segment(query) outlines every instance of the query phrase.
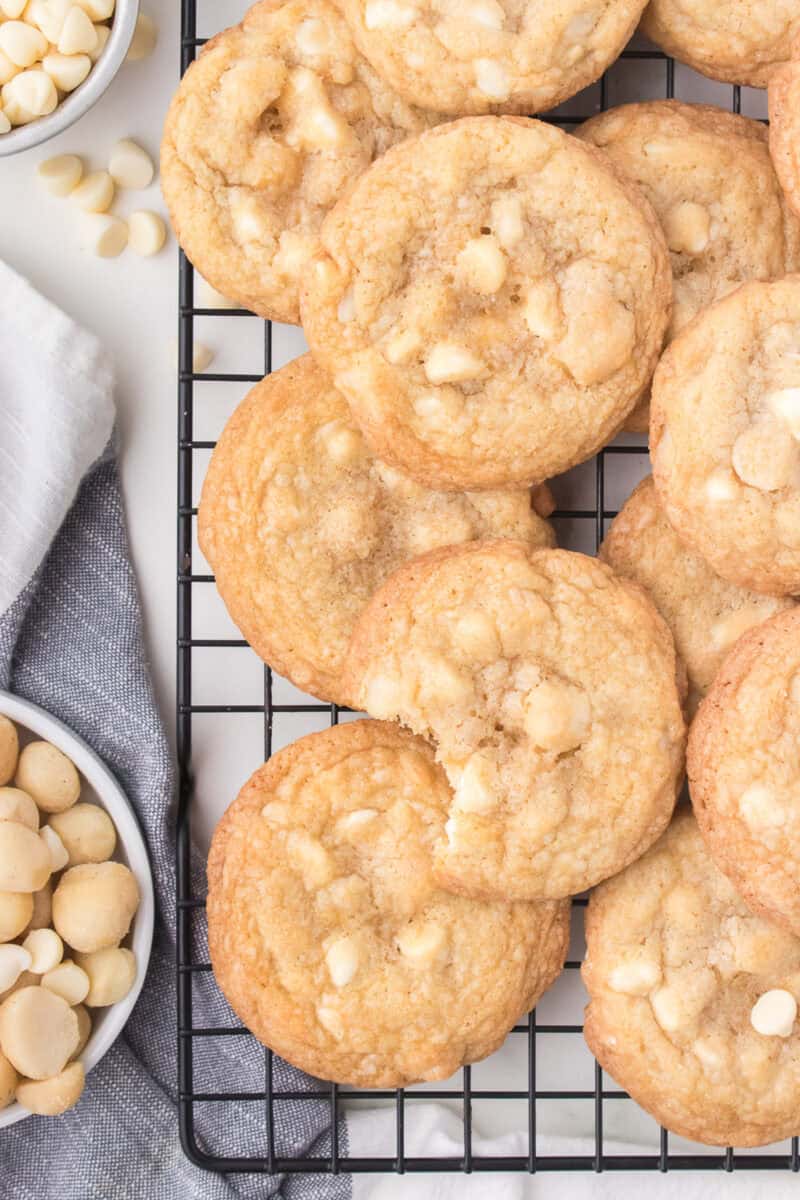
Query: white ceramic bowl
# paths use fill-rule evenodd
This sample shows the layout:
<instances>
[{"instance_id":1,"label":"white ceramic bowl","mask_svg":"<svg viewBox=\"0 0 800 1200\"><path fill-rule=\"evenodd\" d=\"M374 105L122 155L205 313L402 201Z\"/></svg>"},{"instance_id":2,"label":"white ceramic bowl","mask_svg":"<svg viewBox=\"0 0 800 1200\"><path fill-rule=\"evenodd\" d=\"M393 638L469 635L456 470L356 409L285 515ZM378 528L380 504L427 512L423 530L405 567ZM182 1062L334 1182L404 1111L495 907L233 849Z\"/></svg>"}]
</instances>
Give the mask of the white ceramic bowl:
<instances>
[{"instance_id":1,"label":"white ceramic bowl","mask_svg":"<svg viewBox=\"0 0 800 1200\"><path fill-rule=\"evenodd\" d=\"M150 954L154 925L154 899L152 879L146 847L132 808L116 779L96 754L66 726L37 706L0 690L0 711L17 725L22 745L31 740L48 740L72 760L83 778L81 799L96 802L105 808L115 825L119 837L113 858L127 865L135 876L140 890L141 900L129 934L124 943L135 953L137 969L134 985L124 999L113 1006L92 1010L92 1031L81 1058L87 1073L100 1061L124 1027L143 985ZM0 1130L31 1114L15 1103L0 1111Z\"/></svg>"},{"instance_id":2,"label":"white ceramic bowl","mask_svg":"<svg viewBox=\"0 0 800 1200\"><path fill-rule=\"evenodd\" d=\"M116 0L116 4L110 36L98 60L83 83L61 101L52 113L0 135L0 157L11 155L41 144L67 129L92 107L108 88L124 61L132 40L139 11L139 0Z\"/></svg>"}]
</instances>

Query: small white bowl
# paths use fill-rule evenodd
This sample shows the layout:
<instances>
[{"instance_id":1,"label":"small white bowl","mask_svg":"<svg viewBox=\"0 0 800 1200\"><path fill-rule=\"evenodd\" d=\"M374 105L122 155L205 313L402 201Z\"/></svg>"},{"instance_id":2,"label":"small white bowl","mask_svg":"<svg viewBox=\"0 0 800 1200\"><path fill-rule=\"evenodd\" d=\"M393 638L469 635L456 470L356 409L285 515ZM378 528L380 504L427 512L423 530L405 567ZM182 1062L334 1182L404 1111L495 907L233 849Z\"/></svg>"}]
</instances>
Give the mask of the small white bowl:
<instances>
[{"instance_id":1,"label":"small white bowl","mask_svg":"<svg viewBox=\"0 0 800 1200\"><path fill-rule=\"evenodd\" d=\"M92 1010L92 1033L80 1057L87 1073L96 1065L111 1046L124 1027L142 988L147 970L154 929L154 898L152 878L146 846L131 805L113 775L98 756L64 724L37 706L4 691L0 691L0 711L17 725L22 746L32 740L48 740L72 760L82 777L81 799L96 802L105 808L115 825L119 837L113 858L127 865L136 877L142 899L125 943L136 956L137 972L134 984L127 996L115 1005ZM0 1111L0 1130L32 1114L15 1103Z\"/></svg>"},{"instance_id":2,"label":"small white bowl","mask_svg":"<svg viewBox=\"0 0 800 1200\"><path fill-rule=\"evenodd\" d=\"M139 0L116 0L116 4L110 36L98 60L83 83L59 103L52 113L0 135L0 157L11 155L39 145L64 131L86 113L102 96L116 75L125 59L133 37L139 11Z\"/></svg>"}]
</instances>

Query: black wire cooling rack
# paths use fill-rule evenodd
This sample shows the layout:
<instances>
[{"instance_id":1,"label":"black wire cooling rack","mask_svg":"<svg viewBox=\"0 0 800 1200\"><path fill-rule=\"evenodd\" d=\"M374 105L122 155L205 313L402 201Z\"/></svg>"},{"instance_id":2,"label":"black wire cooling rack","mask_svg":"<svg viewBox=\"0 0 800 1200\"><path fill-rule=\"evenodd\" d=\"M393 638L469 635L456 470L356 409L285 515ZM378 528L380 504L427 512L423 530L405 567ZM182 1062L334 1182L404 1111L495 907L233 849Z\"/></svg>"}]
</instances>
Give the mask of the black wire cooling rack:
<instances>
[{"instance_id":1,"label":"black wire cooling rack","mask_svg":"<svg viewBox=\"0 0 800 1200\"><path fill-rule=\"evenodd\" d=\"M192 572L196 514L195 489L202 474L202 457L216 442L196 437L204 400L202 387L215 383L239 385L242 394L273 367L273 331L269 322L263 327L263 370L259 373L192 373L196 320L219 317L258 321L251 313L195 307L193 269L181 254L178 413L177 741L180 775L177 852L177 974L180 1131L184 1152L201 1167L222 1172L310 1173L385 1172L572 1172L766 1169L800 1171L798 1138L759 1153L711 1149L682 1142L652 1123L652 1139L639 1154L619 1151L621 1121L608 1119L607 1105L634 1104L593 1062L576 1087L545 1085L567 1081L570 1052L585 1051L581 1024L530 1015L512 1031L515 1071L506 1088L482 1086L479 1066L462 1068L459 1085L386 1091L352 1090L328 1084L313 1092L280 1092L272 1052L264 1049L264 1085L261 1091L209 1091L198 1082L194 1061L195 1044L208 1037L251 1037L242 1027L200 1028L193 1023L192 980L211 966L193 958L193 921L205 919L203 898L193 892L190 863L193 781L192 758L193 726L199 714L224 723L246 714L261 716L258 752L271 755L276 720L287 715L317 714L331 723L339 721L339 709L313 701L279 703L271 670L263 668L263 696L254 704L196 703L193 691L193 661L197 653L233 649L250 654L245 642L232 637L198 638L193 625L193 590L213 585L213 576ZM550 120L568 128L621 99L685 96L683 86L676 86L676 64L658 51L630 48L600 82ZM613 479L621 456L645 454L644 439L625 438L601 452L590 467L589 503L583 507L561 507L554 515L555 525L568 534L582 529L581 550L597 549L620 498ZM220 1155L199 1147L195 1132L195 1105L253 1103L263 1115L263 1144L258 1154ZM329 1153L318 1157L285 1157L275 1140L275 1108L283 1099L329 1106L332 1135ZM420 1157L406 1152L407 1132L415 1103L444 1099L459 1109L463 1132L463 1153L450 1157ZM391 1153L355 1158L340 1149L342 1111L378 1101L394 1104L395 1141ZM526 1152L489 1158L474 1147L473 1113L507 1102L516 1103L513 1128L526 1130ZM197 35L197 0L182 0L181 68L184 72L205 40ZM644 95L615 95L614 72L636 70ZM566 1152L542 1151L542 1114L549 1115L547 1144L552 1148L553 1112ZM716 103L741 111L741 89L719 86ZM555 1039L557 1054L548 1054L551 1078L543 1079L536 1060L546 1039ZM583 1133L580 1153L568 1153L570 1135L578 1122ZM577 972L581 962L575 957L566 963L567 974ZM586 900L575 901L581 919Z\"/></svg>"}]
</instances>

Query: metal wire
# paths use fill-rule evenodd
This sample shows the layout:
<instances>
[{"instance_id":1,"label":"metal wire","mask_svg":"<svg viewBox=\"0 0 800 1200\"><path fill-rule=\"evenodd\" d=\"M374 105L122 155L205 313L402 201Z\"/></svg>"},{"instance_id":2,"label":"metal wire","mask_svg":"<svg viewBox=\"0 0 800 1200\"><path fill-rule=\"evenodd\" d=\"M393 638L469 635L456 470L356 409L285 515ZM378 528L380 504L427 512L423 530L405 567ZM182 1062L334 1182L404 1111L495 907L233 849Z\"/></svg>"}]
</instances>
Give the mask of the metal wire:
<instances>
[{"instance_id":1,"label":"metal wire","mask_svg":"<svg viewBox=\"0 0 800 1200\"><path fill-rule=\"evenodd\" d=\"M582 1038L582 1025L538 1022L534 1011L511 1032L527 1065L527 1087L489 1090L473 1087L471 1067L464 1067L460 1089L344 1090L330 1084L321 1092L276 1090L273 1052L264 1050L264 1088L259 1091L197 1091L193 1058L194 1044L209 1038L252 1038L250 1032L237 1024L219 1028L197 1027L192 1018L192 978L211 969L209 963L192 960L192 920L205 918L203 900L193 894L190 866L193 716L214 713L221 719L235 719L237 714L263 714L263 751L266 759L272 752L275 715L322 713L335 725L340 711L334 704L274 702L272 671L264 667L262 704L198 704L193 702L192 667L194 651L248 647L239 638L197 638L193 637L192 589L213 584L213 576L192 573L192 550L196 509L193 499L195 453L213 449L214 441L195 439L196 380L242 384L242 393L262 376L245 373L196 374L192 369L195 318L232 317L257 320L251 313L195 307L192 267L181 254L179 273L178 476L177 545L177 746L180 777L177 825L177 1031L180 1137L185 1152L198 1166L217 1172L311 1173L416 1172L567 1172L709 1170L800 1170L798 1139L793 1139L788 1153L734 1153L732 1149L699 1153L671 1153L668 1132L661 1129L658 1151L634 1155L607 1151L604 1142L604 1105L630 1099L625 1092L605 1087L602 1070L596 1064L592 1089L540 1089L537 1083L537 1043L555 1034ZM264 1142L262 1155L220 1156L199 1147L194 1126L195 1104L233 1104L259 1105L264 1110ZM460 1103L463 1123L463 1154L442 1158L411 1156L405 1151L408 1115L414 1103L440 1099ZM396 1138L394 1155L353 1157L340 1153L339 1128L343 1097L352 1106L383 1100L394 1101ZM329 1105L332 1135L330 1154L313 1157L286 1157L276 1152L275 1107L287 1100ZM473 1146L473 1105L511 1100L527 1103L528 1153L504 1157L480 1155ZM574 1156L538 1153L538 1104L580 1102L594 1107L594 1152ZM646 452L642 442L605 448L595 459L594 508L557 510L553 519L592 522L596 549L614 512L606 502L607 465L619 456ZM182 0L181 71L185 71L206 39L197 37L196 0ZM664 74L664 95L675 96L675 62L654 50L627 50L623 59L652 61ZM264 323L263 373L272 371L272 328ZM592 114L550 117L556 124L573 126ZM741 111L740 88L731 88L731 110ZM599 84L600 109L607 108L606 77ZM565 970L575 972L581 963L568 960ZM563 1135L575 1134L565 1115ZM574 902L582 910L586 900Z\"/></svg>"}]
</instances>

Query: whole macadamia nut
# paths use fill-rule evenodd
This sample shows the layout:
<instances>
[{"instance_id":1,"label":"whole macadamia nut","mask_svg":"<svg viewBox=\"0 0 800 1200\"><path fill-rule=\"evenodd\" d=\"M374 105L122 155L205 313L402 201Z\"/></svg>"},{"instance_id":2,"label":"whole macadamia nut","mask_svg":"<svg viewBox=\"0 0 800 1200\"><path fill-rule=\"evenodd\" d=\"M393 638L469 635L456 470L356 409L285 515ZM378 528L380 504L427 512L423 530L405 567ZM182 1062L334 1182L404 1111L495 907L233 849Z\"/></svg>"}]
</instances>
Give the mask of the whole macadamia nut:
<instances>
[{"instance_id":1,"label":"whole macadamia nut","mask_svg":"<svg viewBox=\"0 0 800 1200\"><path fill-rule=\"evenodd\" d=\"M0 894L0 943L7 942L17 937L28 925L32 917L34 904L33 897L30 893L20 893L3 890Z\"/></svg>"},{"instance_id":2,"label":"whole macadamia nut","mask_svg":"<svg viewBox=\"0 0 800 1200\"><path fill-rule=\"evenodd\" d=\"M22 972L13 986L0 993L0 1006L9 997L21 988L38 986L40 981L38 977L28 970Z\"/></svg>"},{"instance_id":3,"label":"whole macadamia nut","mask_svg":"<svg viewBox=\"0 0 800 1200\"><path fill-rule=\"evenodd\" d=\"M85 1001L89 991L89 978L87 974L78 964L71 960L65 960L43 975L41 982L41 986L48 989L61 996L70 1006L74 1006Z\"/></svg>"},{"instance_id":4,"label":"whole macadamia nut","mask_svg":"<svg viewBox=\"0 0 800 1200\"><path fill-rule=\"evenodd\" d=\"M117 945L126 936L139 903L139 890L135 877L127 867L117 862L107 862L99 864L85 864L68 869L62 877L53 895L52 907L53 923L56 930L67 944L80 953L89 953Z\"/></svg>"},{"instance_id":5,"label":"whole macadamia nut","mask_svg":"<svg viewBox=\"0 0 800 1200\"><path fill-rule=\"evenodd\" d=\"M0 1051L0 1110L8 1106L14 1098L18 1077L17 1072L7 1058Z\"/></svg>"},{"instance_id":6,"label":"whole macadamia nut","mask_svg":"<svg viewBox=\"0 0 800 1200\"><path fill-rule=\"evenodd\" d=\"M76 960L89 977L90 985L84 1003L90 1007L104 1007L112 1005L123 999L128 994L136 978L136 959L131 951L124 948L112 947L89 954L76 955Z\"/></svg>"},{"instance_id":7,"label":"whole macadamia nut","mask_svg":"<svg viewBox=\"0 0 800 1200\"><path fill-rule=\"evenodd\" d=\"M69 1004L60 996L44 987L26 987L14 992L0 1007L0 1048L18 1072L29 1079L47 1079L60 1073L73 1054L79 1040L79 1027L78 1020Z\"/></svg>"},{"instance_id":8,"label":"whole macadamia nut","mask_svg":"<svg viewBox=\"0 0 800 1200\"><path fill-rule=\"evenodd\" d=\"M72 1007L78 1019L79 1027L79 1042L73 1054L73 1058L77 1058L83 1051L87 1043L92 1031L92 1022L91 1017L86 1007L82 1003Z\"/></svg>"},{"instance_id":9,"label":"whole macadamia nut","mask_svg":"<svg viewBox=\"0 0 800 1200\"><path fill-rule=\"evenodd\" d=\"M78 800L80 793L80 779L76 768L69 758L49 742L35 741L25 746L20 754L15 777L16 785L29 793L42 811L51 813L64 811Z\"/></svg>"},{"instance_id":10,"label":"whole macadamia nut","mask_svg":"<svg viewBox=\"0 0 800 1200\"><path fill-rule=\"evenodd\" d=\"M38 834L25 825L12 821L0 821L0 890L33 893L45 886L51 874L51 856L48 847Z\"/></svg>"},{"instance_id":11,"label":"whole macadamia nut","mask_svg":"<svg viewBox=\"0 0 800 1200\"><path fill-rule=\"evenodd\" d=\"M19 749L17 732L15 726L8 717L0 714L0 785L5 785L13 778L17 764Z\"/></svg>"},{"instance_id":12,"label":"whole macadamia nut","mask_svg":"<svg viewBox=\"0 0 800 1200\"><path fill-rule=\"evenodd\" d=\"M41 1081L24 1080L19 1083L16 1089L16 1098L20 1105L32 1113L45 1116L53 1116L61 1114L76 1104L82 1094L85 1078L83 1065L79 1062L72 1062L55 1076Z\"/></svg>"},{"instance_id":13,"label":"whole macadamia nut","mask_svg":"<svg viewBox=\"0 0 800 1200\"><path fill-rule=\"evenodd\" d=\"M107 813L97 805L86 803L77 803L68 810L51 816L49 824L59 836L69 856L68 866L105 862L112 856L116 845L116 831L113 823Z\"/></svg>"},{"instance_id":14,"label":"whole macadamia nut","mask_svg":"<svg viewBox=\"0 0 800 1200\"><path fill-rule=\"evenodd\" d=\"M0 787L0 821L14 821L25 825L35 831L39 830L39 813L35 802L30 795L22 790L14 787Z\"/></svg>"}]
</instances>

